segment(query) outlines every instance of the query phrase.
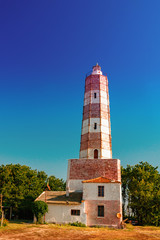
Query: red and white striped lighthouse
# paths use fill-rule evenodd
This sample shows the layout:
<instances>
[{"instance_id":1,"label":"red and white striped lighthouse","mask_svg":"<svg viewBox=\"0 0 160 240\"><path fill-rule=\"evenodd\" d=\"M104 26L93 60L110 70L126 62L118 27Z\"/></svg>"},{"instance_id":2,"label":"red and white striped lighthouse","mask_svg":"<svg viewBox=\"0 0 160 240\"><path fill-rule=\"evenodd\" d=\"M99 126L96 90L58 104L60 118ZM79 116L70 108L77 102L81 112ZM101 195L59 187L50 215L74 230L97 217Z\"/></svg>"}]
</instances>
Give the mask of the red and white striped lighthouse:
<instances>
[{"instance_id":1,"label":"red and white striped lighthouse","mask_svg":"<svg viewBox=\"0 0 160 240\"><path fill-rule=\"evenodd\" d=\"M86 77L85 82L85 87L84 102L83 113L82 128L81 137L80 154L79 158L92 159L112 159L111 131L110 118L109 95L108 86L108 81L107 76L102 75L101 67L97 64L92 69L92 73Z\"/></svg>"}]
</instances>

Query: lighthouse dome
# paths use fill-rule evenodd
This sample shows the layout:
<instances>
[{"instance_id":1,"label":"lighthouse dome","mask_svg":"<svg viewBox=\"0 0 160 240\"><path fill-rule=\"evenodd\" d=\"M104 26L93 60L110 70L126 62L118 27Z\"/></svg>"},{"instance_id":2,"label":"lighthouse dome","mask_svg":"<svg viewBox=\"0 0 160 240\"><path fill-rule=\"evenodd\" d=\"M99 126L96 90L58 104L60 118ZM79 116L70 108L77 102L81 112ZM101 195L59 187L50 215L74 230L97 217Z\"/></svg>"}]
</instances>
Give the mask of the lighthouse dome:
<instances>
[{"instance_id":1,"label":"lighthouse dome","mask_svg":"<svg viewBox=\"0 0 160 240\"><path fill-rule=\"evenodd\" d=\"M92 75L97 74L95 75L99 74L102 75L101 67L98 65L98 62L96 65L92 67Z\"/></svg>"}]
</instances>

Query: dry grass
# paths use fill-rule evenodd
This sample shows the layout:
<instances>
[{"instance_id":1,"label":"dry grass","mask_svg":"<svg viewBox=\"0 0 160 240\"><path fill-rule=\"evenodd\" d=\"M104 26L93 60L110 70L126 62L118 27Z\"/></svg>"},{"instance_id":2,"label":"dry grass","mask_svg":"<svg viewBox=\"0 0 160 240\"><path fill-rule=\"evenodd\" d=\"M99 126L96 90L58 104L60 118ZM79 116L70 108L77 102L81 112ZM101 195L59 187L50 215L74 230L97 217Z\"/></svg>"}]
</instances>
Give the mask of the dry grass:
<instances>
[{"instance_id":1,"label":"dry grass","mask_svg":"<svg viewBox=\"0 0 160 240\"><path fill-rule=\"evenodd\" d=\"M45 225L38 225L26 223L11 223L6 227L0 228L0 239L3 240L39 240L43 239L48 240L151 240L160 239L160 228L152 227L140 227L138 226L134 227L131 225L127 225L127 228L122 230L103 228L90 228L88 227L84 228L69 226L63 226L51 224Z\"/></svg>"}]
</instances>

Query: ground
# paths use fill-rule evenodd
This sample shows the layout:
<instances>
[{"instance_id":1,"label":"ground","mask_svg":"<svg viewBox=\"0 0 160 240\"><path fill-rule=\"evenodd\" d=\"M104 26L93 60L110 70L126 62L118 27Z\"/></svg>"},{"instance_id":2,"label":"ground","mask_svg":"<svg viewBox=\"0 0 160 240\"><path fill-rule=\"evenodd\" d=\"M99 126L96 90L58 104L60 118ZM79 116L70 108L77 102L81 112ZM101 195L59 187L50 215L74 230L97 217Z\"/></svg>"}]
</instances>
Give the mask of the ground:
<instances>
[{"instance_id":1,"label":"ground","mask_svg":"<svg viewBox=\"0 0 160 240\"><path fill-rule=\"evenodd\" d=\"M84 228L68 226L61 226L52 224L42 225L35 225L35 224L19 222L20 223L11 223L6 227L0 228L0 240L39 240L43 239L48 240L101 240L151 240L160 239L160 227L144 227L127 225L126 229L122 229L116 230L117 229L99 228L90 228L88 227Z\"/></svg>"}]
</instances>

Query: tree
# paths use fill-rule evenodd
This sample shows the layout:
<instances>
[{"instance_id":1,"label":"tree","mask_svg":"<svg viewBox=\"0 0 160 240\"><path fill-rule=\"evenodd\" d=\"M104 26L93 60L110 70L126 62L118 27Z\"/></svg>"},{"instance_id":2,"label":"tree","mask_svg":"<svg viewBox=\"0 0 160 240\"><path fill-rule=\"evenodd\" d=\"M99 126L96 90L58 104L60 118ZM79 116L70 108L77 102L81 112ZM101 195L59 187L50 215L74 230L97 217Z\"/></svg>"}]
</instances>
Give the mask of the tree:
<instances>
[{"instance_id":1,"label":"tree","mask_svg":"<svg viewBox=\"0 0 160 240\"><path fill-rule=\"evenodd\" d=\"M31 219L33 218L33 214L31 209L33 201L46 189L47 185L47 174L43 171L32 170L30 167L24 165L16 164L14 165L10 164L8 165L1 165L0 168L0 192L2 193L3 197L3 205L5 206L12 207L12 211L13 215L17 218L24 219ZM56 190L60 191L65 189L65 183L63 179L59 179L53 176L50 177L51 190Z\"/></svg>"},{"instance_id":2,"label":"tree","mask_svg":"<svg viewBox=\"0 0 160 240\"><path fill-rule=\"evenodd\" d=\"M54 176L50 176L48 179L48 183L50 187L51 190L54 191L65 191L66 187L66 182L62 179L57 178Z\"/></svg>"},{"instance_id":3,"label":"tree","mask_svg":"<svg viewBox=\"0 0 160 240\"><path fill-rule=\"evenodd\" d=\"M122 167L122 187L123 205L123 209L125 213L125 208L124 206L128 205L128 208L132 210L132 213L134 217L138 220L139 224L143 225L148 224L152 224L157 226L160 225L160 175L158 171L157 172L157 167L153 167L153 166L146 162L140 162L140 163L134 166L132 166L128 165L126 169Z\"/></svg>"},{"instance_id":4,"label":"tree","mask_svg":"<svg viewBox=\"0 0 160 240\"><path fill-rule=\"evenodd\" d=\"M36 219L37 219L37 223L40 223L38 224L42 223L42 218L47 211L48 213L48 206L45 202L41 201L35 201L33 204L32 210L35 215Z\"/></svg>"},{"instance_id":5,"label":"tree","mask_svg":"<svg viewBox=\"0 0 160 240\"><path fill-rule=\"evenodd\" d=\"M0 166L0 190L3 195L3 202L4 206L12 206L13 210L13 214L18 217L29 218L31 218L32 214L31 208L31 204L43 190L46 183L47 175L43 172L37 172L37 170L32 170L30 167L26 166L21 166L20 164L16 164L14 165L10 164L10 165L3 166L5 165Z\"/></svg>"}]
</instances>

